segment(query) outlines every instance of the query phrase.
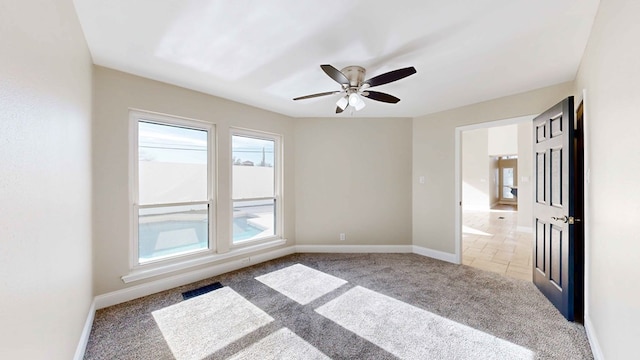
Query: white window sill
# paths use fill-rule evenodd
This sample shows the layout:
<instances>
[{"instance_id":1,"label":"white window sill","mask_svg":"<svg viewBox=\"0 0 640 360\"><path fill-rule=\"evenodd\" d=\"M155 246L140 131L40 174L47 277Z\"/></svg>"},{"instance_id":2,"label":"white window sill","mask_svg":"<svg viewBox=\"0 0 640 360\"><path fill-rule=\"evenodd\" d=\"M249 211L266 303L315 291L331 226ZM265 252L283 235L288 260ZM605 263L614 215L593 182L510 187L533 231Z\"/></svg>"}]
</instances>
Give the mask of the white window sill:
<instances>
[{"instance_id":1,"label":"white window sill","mask_svg":"<svg viewBox=\"0 0 640 360\"><path fill-rule=\"evenodd\" d=\"M286 239L277 239L267 242L263 242L259 244L233 249L226 253L208 255L179 262L163 265L157 265L152 268L142 269L137 269L132 271L128 274L121 277L123 283L130 283L178 271L187 269L206 264L219 262L231 258L252 253L263 250L268 249L286 244Z\"/></svg>"}]
</instances>

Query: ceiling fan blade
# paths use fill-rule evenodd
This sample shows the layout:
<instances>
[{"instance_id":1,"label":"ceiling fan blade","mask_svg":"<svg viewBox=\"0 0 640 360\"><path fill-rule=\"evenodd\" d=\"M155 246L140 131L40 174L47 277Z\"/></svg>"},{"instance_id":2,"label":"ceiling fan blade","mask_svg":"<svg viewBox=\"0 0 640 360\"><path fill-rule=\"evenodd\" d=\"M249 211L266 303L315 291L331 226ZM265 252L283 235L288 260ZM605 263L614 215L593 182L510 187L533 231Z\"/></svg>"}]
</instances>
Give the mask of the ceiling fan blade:
<instances>
[{"instance_id":1,"label":"ceiling fan blade","mask_svg":"<svg viewBox=\"0 0 640 360\"><path fill-rule=\"evenodd\" d=\"M331 65L325 64L326 65L321 65L322 70L330 77L335 81L342 85L349 86L350 82L348 78L340 71Z\"/></svg>"},{"instance_id":2,"label":"ceiling fan blade","mask_svg":"<svg viewBox=\"0 0 640 360\"><path fill-rule=\"evenodd\" d=\"M383 102L390 103L396 103L400 101L400 99L394 96L385 93L374 91L370 91L370 90L363 93L361 94L364 96L370 99Z\"/></svg>"},{"instance_id":3,"label":"ceiling fan blade","mask_svg":"<svg viewBox=\"0 0 640 360\"><path fill-rule=\"evenodd\" d=\"M312 98L330 95L337 94L341 92L342 91L329 91L331 92L326 92L313 94L299 97L294 98L293 100L299 100Z\"/></svg>"},{"instance_id":4,"label":"ceiling fan blade","mask_svg":"<svg viewBox=\"0 0 640 360\"><path fill-rule=\"evenodd\" d=\"M338 106L336 108L336 114L342 113L344 110ZM345 108L346 110L346 107Z\"/></svg>"},{"instance_id":5,"label":"ceiling fan blade","mask_svg":"<svg viewBox=\"0 0 640 360\"><path fill-rule=\"evenodd\" d=\"M396 81L406 77L414 74L418 71L413 67L408 67L406 68L399 69L392 71L388 72L374 77L363 82L369 84L369 87L372 87L381 85Z\"/></svg>"}]
</instances>

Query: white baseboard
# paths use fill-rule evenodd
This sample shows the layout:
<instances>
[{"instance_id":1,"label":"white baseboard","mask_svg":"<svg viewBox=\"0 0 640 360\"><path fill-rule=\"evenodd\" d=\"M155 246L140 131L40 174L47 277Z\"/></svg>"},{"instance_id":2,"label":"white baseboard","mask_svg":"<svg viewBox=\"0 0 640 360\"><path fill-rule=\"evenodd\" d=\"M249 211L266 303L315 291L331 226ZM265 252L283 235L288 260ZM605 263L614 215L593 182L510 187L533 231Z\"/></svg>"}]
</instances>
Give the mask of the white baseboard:
<instances>
[{"instance_id":1,"label":"white baseboard","mask_svg":"<svg viewBox=\"0 0 640 360\"><path fill-rule=\"evenodd\" d=\"M532 227L518 226L517 225L516 231L518 232L529 233L533 233L533 229Z\"/></svg>"},{"instance_id":2,"label":"white baseboard","mask_svg":"<svg viewBox=\"0 0 640 360\"><path fill-rule=\"evenodd\" d=\"M596 333L590 318L586 313L584 319L584 325L585 329L591 348L593 355L595 360L603 360L605 359L600 346L599 342L597 338Z\"/></svg>"},{"instance_id":3,"label":"white baseboard","mask_svg":"<svg viewBox=\"0 0 640 360\"><path fill-rule=\"evenodd\" d=\"M95 298L91 304L89 310L81 335L74 357L74 360L83 360L85 352L87 346L95 315L96 308L95 303Z\"/></svg>"},{"instance_id":4,"label":"white baseboard","mask_svg":"<svg viewBox=\"0 0 640 360\"><path fill-rule=\"evenodd\" d=\"M297 253L412 253L412 245L296 245L295 249Z\"/></svg>"},{"instance_id":5,"label":"white baseboard","mask_svg":"<svg viewBox=\"0 0 640 360\"><path fill-rule=\"evenodd\" d=\"M266 261L292 254L296 251L294 246L289 246L264 253L250 256L248 261L244 258L220 264L216 264L203 269L193 271L157 280L108 293L96 296L94 301L96 310L104 308L177 287L198 281Z\"/></svg>"},{"instance_id":6,"label":"white baseboard","mask_svg":"<svg viewBox=\"0 0 640 360\"><path fill-rule=\"evenodd\" d=\"M413 253L444 261L456 264L458 263L456 256L456 254L444 252L423 247L415 245L413 245Z\"/></svg>"},{"instance_id":7,"label":"white baseboard","mask_svg":"<svg viewBox=\"0 0 640 360\"><path fill-rule=\"evenodd\" d=\"M296 245L295 248L297 253L413 253L452 263L457 264L456 255L451 253L444 252L414 245Z\"/></svg>"}]
</instances>

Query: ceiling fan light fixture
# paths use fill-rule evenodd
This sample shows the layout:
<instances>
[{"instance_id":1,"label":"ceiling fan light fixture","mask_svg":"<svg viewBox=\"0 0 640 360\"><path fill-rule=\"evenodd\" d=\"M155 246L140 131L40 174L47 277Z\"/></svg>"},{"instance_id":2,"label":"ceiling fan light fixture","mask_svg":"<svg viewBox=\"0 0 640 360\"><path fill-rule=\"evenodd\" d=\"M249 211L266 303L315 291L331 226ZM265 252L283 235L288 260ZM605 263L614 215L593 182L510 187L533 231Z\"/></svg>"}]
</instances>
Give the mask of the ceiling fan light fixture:
<instances>
[{"instance_id":1,"label":"ceiling fan light fixture","mask_svg":"<svg viewBox=\"0 0 640 360\"><path fill-rule=\"evenodd\" d=\"M358 93L352 92L348 97L348 101L349 105L355 107L361 100L357 94Z\"/></svg>"},{"instance_id":2,"label":"ceiling fan light fixture","mask_svg":"<svg viewBox=\"0 0 640 360\"><path fill-rule=\"evenodd\" d=\"M344 96L339 99L336 104L340 109L345 110L349 103L348 97Z\"/></svg>"},{"instance_id":3,"label":"ceiling fan light fixture","mask_svg":"<svg viewBox=\"0 0 640 360\"><path fill-rule=\"evenodd\" d=\"M358 111L362 109L366 106L366 104L363 99L359 96L357 97L358 101L354 106L356 111Z\"/></svg>"}]
</instances>

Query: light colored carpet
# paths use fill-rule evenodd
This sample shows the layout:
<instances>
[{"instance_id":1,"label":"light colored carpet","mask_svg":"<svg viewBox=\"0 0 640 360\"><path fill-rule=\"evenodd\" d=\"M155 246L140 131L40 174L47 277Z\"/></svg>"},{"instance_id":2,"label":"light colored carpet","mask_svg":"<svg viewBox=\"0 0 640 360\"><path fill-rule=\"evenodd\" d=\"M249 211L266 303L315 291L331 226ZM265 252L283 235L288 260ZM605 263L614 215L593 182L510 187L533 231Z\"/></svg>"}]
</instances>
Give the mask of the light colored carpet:
<instances>
[{"instance_id":1,"label":"light colored carpet","mask_svg":"<svg viewBox=\"0 0 640 360\"><path fill-rule=\"evenodd\" d=\"M230 288L225 287L152 312L154 318L162 334L175 358L179 360L197 360L202 359L274 320L274 319Z\"/></svg>"},{"instance_id":2,"label":"light colored carpet","mask_svg":"<svg viewBox=\"0 0 640 360\"><path fill-rule=\"evenodd\" d=\"M513 359L530 360L534 358L534 353L527 349L483 332L447 319L371 290L358 286L316 309L318 313L402 359Z\"/></svg>"},{"instance_id":3,"label":"light colored carpet","mask_svg":"<svg viewBox=\"0 0 640 360\"><path fill-rule=\"evenodd\" d=\"M85 356L86 359L174 359L200 356L204 359L245 359L286 358L304 354L303 358L326 357L333 359L379 359L470 358L486 359L495 358L519 358L518 348L531 351L534 359L593 359L583 326L566 321L531 282L507 278L463 265L455 265L413 254L295 254L97 311ZM300 280L283 295L288 280L300 272L307 272L324 279L333 278L347 282L319 292L315 299L296 297L301 293L312 293L313 289L300 291ZM220 282L226 287L185 301L180 294L213 282ZM275 275L290 274L281 278L277 290L256 279ZM203 327L193 320L201 315ZM321 280L313 286L324 286Z\"/></svg>"},{"instance_id":4,"label":"light colored carpet","mask_svg":"<svg viewBox=\"0 0 640 360\"><path fill-rule=\"evenodd\" d=\"M283 328L271 334L254 344L242 350L237 354L230 358L230 360L251 360L255 359L268 360L277 360L281 359L296 360L328 360L331 359L287 328Z\"/></svg>"},{"instance_id":5,"label":"light colored carpet","mask_svg":"<svg viewBox=\"0 0 640 360\"><path fill-rule=\"evenodd\" d=\"M317 270L308 267L301 264L296 264L280 270L274 271L264 275L256 277L257 280L286 296L300 304L305 305L330 292L347 283L346 281Z\"/></svg>"}]
</instances>

